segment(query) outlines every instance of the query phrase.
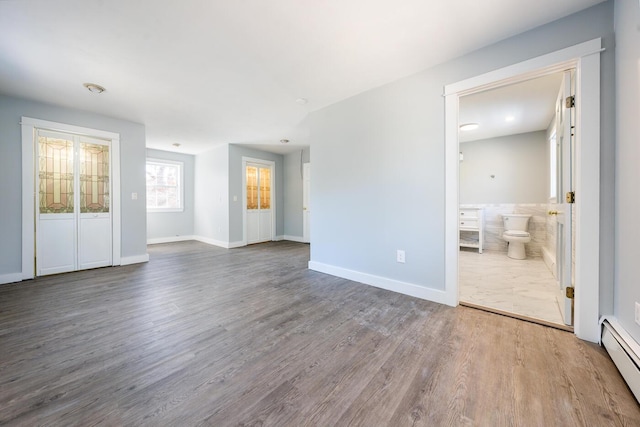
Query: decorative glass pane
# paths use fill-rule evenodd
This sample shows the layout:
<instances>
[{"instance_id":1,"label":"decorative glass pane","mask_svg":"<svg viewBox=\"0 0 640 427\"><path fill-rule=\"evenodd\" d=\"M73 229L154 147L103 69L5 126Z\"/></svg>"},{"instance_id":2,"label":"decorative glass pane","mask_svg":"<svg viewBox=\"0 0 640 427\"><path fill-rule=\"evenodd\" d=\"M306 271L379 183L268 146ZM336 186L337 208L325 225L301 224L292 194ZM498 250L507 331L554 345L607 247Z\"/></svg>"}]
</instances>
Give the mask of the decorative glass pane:
<instances>
[{"instance_id":1,"label":"decorative glass pane","mask_svg":"<svg viewBox=\"0 0 640 427\"><path fill-rule=\"evenodd\" d=\"M247 197L247 209L258 209L258 169L253 166L246 166L246 175Z\"/></svg>"},{"instance_id":2,"label":"decorative glass pane","mask_svg":"<svg viewBox=\"0 0 640 427\"><path fill-rule=\"evenodd\" d=\"M260 174L259 178L260 182L260 209L270 209L271 195L271 183L270 168L260 168Z\"/></svg>"},{"instance_id":3,"label":"decorative glass pane","mask_svg":"<svg viewBox=\"0 0 640 427\"><path fill-rule=\"evenodd\" d=\"M86 143L80 143L80 209L81 213L92 213L109 212L109 147L106 145L102 145Z\"/></svg>"},{"instance_id":4,"label":"decorative glass pane","mask_svg":"<svg viewBox=\"0 0 640 427\"><path fill-rule=\"evenodd\" d=\"M38 140L39 146L39 209L40 213L74 213L74 180L73 151L73 141L63 139L39 136Z\"/></svg>"}]
</instances>

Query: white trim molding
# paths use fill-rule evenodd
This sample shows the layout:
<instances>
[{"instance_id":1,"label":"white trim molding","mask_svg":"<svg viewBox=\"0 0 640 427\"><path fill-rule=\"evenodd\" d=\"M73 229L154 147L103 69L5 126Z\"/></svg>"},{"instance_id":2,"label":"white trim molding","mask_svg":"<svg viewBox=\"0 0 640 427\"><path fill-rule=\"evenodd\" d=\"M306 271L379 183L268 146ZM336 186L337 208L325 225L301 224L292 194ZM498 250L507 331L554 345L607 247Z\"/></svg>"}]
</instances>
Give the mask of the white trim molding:
<instances>
[{"instance_id":1,"label":"white trim molding","mask_svg":"<svg viewBox=\"0 0 640 427\"><path fill-rule=\"evenodd\" d=\"M23 276L22 273L14 273L10 274L6 274L0 275L0 285L19 282L23 280Z\"/></svg>"},{"instance_id":2,"label":"white trim molding","mask_svg":"<svg viewBox=\"0 0 640 427\"><path fill-rule=\"evenodd\" d=\"M283 237L282 235L282 240L293 241L293 242L304 243L309 243L305 241L304 237L300 236L284 235Z\"/></svg>"},{"instance_id":3,"label":"white trim molding","mask_svg":"<svg viewBox=\"0 0 640 427\"><path fill-rule=\"evenodd\" d=\"M192 236L194 240L211 245L219 247L226 249L231 249L246 246L246 243L241 241L232 242L222 241L217 240L202 236L196 236Z\"/></svg>"},{"instance_id":4,"label":"white trim molding","mask_svg":"<svg viewBox=\"0 0 640 427\"><path fill-rule=\"evenodd\" d=\"M148 253L143 255L139 255L127 257L121 257L120 264L122 266L148 262L150 258Z\"/></svg>"},{"instance_id":5,"label":"white trim molding","mask_svg":"<svg viewBox=\"0 0 640 427\"><path fill-rule=\"evenodd\" d=\"M445 287L447 304L457 305L459 299L458 278L458 252L459 160L458 117L459 97L565 70L575 67L577 76L576 82L577 134L575 160L576 184L576 255L574 331L579 338L596 343L600 340L599 320L600 178L600 54L602 50L602 39L598 38L446 86L444 90L445 102Z\"/></svg>"},{"instance_id":6,"label":"white trim molding","mask_svg":"<svg viewBox=\"0 0 640 427\"><path fill-rule=\"evenodd\" d=\"M196 240L194 236L192 235L186 235L182 236L175 236L156 238L147 239L147 245L178 242L185 241Z\"/></svg>"},{"instance_id":7,"label":"white trim molding","mask_svg":"<svg viewBox=\"0 0 640 427\"><path fill-rule=\"evenodd\" d=\"M309 261L308 268L315 271L376 287L395 292L426 300L448 305L446 292L410 283L395 280L384 277L338 267L333 265L326 264L313 261Z\"/></svg>"}]
</instances>

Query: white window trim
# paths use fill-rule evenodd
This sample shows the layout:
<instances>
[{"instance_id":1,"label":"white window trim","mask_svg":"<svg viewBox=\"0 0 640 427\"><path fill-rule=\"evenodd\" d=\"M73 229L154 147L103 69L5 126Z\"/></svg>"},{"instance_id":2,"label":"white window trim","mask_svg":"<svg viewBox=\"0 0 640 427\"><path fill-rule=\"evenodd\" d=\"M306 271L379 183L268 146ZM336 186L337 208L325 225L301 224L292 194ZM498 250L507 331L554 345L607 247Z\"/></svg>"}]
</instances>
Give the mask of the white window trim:
<instances>
[{"instance_id":1,"label":"white window trim","mask_svg":"<svg viewBox=\"0 0 640 427\"><path fill-rule=\"evenodd\" d=\"M183 212L185 204L184 199L184 162L173 160L162 159L156 158L147 158L145 164L145 171L146 169L146 165L150 163L158 164L175 165L179 167L179 181L178 185L179 189L179 194L180 208L151 208L147 206L146 209L148 213L158 213L179 212ZM146 191L146 185L145 188Z\"/></svg>"}]
</instances>

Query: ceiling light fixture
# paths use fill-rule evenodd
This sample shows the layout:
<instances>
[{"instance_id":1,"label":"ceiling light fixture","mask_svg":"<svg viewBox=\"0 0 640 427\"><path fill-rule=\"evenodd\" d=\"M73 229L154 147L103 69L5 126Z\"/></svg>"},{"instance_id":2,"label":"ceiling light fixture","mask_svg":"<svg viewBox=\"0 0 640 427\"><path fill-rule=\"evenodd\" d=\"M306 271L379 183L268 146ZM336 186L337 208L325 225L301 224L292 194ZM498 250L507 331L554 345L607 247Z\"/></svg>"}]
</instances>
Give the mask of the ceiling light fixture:
<instances>
[{"instance_id":1,"label":"ceiling light fixture","mask_svg":"<svg viewBox=\"0 0 640 427\"><path fill-rule=\"evenodd\" d=\"M177 148L181 146L181 144L179 143L174 143L171 145Z\"/></svg>"},{"instance_id":2,"label":"ceiling light fixture","mask_svg":"<svg viewBox=\"0 0 640 427\"><path fill-rule=\"evenodd\" d=\"M279 141L283 144L285 144L289 143L289 140L288 139L282 139Z\"/></svg>"},{"instance_id":3,"label":"ceiling light fixture","mask_svg":"<svg viewBox=\"0 0 640 427\"><path fill-rule=\"evenodd\" d=\"M462 131L470 131L475 130L479 128L479 124L477 123L467 123L459 126L459 130Z\"/></svg>"},{"instance_id":4,"label":"ceiling light fixture","mask_svg":"<svg viewBox=\"0 0 640 427\"><path fill-rule=\"evenodd\" d=\"M304 105L308 103L308 99L304 98L298 98L297 100L296 98L296 103L301 104L299 105Z\"/></svg>"},{"instance_id":5,"label":"ceiling light fixture","mask_svg":"<svg viewBox=\"0 0 640 427\"><path fill-rule=\"evenodd\" d=\"M515 120L515 117L511 115L507 116L506 115L505 121L507 122L511 122Z\"/></svg>"},{"instance_id":6,"label":"ceiling light fixture","mask_svg":"<svg viewBox=\"0 0 640 427\"><path fill-rule=\"evenodd\" d=\"M92 83L84 83L83 86L93 93L99 94L105 91L106 89L102 86Z\"/></svg>"}]
</instances>

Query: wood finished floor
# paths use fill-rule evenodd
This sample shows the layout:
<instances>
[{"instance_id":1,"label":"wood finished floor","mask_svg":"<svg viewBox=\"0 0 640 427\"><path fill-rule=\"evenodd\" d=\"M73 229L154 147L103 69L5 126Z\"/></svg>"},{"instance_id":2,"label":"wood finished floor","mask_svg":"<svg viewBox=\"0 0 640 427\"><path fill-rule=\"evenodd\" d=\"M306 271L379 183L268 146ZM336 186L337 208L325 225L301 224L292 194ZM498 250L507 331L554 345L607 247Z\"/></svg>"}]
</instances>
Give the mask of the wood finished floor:
<instances>
[{"instance_id":1,"label":"wood finished floor","mask_svg":"<svg viewBox=\"0 0 640 427\"><path fill-rule=\"evenodd\" d=\"M0 286L0 425L49 426L199 426L261 426L577 426L640 425L640 408L604 350L566 332L464 307L450 308L307 270L309 246L286 241L228 250L193 242L149 246L150 263L80 272Z\"/></svg>"}]
</instances>

